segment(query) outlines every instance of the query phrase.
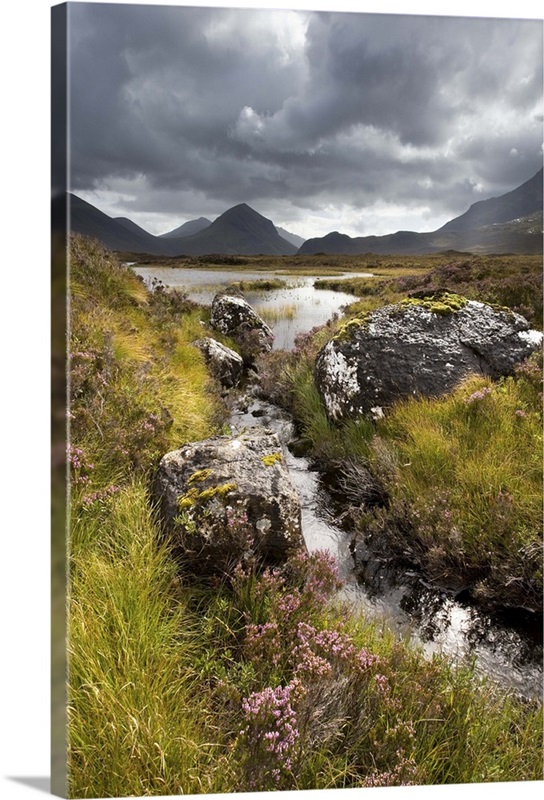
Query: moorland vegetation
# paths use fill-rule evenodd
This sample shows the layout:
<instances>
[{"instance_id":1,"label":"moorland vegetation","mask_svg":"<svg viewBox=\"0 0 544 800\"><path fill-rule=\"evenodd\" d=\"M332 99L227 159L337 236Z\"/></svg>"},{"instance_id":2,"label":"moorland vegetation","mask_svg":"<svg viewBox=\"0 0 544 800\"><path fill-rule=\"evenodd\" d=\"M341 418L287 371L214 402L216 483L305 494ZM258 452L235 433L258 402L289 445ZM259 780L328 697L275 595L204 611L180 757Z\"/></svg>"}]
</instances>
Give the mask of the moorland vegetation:
<instances>
[{"instance_id":1,"label":"moorland vegetation","mask_svg":"<svg viewBox=\"0 0 544 800\"><path fill-rule=\"evenodd\" d=\"M227 429L228 409L193 342L206 332L210 311L160 287L151 293L130 269L96 243L73 235L70 248L70 347L69 462L70 466L69 613L69 795L91 797L524 780L542 779L542 704L515 696L476 676L470 664L454 666L438 655L430 659L393 636L381 622L352 617L334 599L339 577L329 555L299 553L277 569L241 564L231 574L204 581L181 570L162 535L149 488L160 457L168 451ZM262 391L292 409L304 447L324 469L340 466L346 476L364 466L384 489L389 501L369 510L362 504L358 526L379 526L409 508L409 535L419 549L417 536L444 539L446 511L467 541L448 538L445 555L421 568L455 569L496 549L494 579L481 589L490 598L513 576L536 588L537 505L538 370L531 361L499 384L475 378L445 400L404 403L379 425L363 418L335 426L327 419L313 382L312 363L317 348L335 332L335 322L302 338L294 355L273 353L261 359ZM361 291L358 311L402 294L407 271L419 276L442 263L433 255L425 264L373 258L375 268L388 270L378 294ZM296 270L296 259L283 259L283 270ZM482 528L494 531L491 539L479 544ZM345 257L331 259L344 271Z\"/></svg>"}]
</instances>

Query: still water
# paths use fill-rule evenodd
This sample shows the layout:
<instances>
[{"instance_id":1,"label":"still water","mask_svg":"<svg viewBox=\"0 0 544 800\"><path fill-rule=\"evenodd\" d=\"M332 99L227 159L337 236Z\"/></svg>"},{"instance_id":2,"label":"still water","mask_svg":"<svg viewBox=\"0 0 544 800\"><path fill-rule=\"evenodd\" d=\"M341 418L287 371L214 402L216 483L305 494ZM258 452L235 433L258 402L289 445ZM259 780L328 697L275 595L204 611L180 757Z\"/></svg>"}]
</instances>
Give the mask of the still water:
<instances>
[{"instance_id":1,"label":"still water","mask_svg":"<svg viewBox=\"0 0 544 800\"><path fill-rule=\"evenodd\" d=\"M210 305L216 292L240 281L253 281L279 278L288 285L284 288L266 291L261 290L243 291L245 299L269 324L275 334L274 349L292 349L297 335L323 324L342 308L355 300L353 295L336 291L318 290L313 287L316 277L300 276L289 276L263 271L256 272L242 271L168 268L162 267L133 267L134 271L144 279L149 286L155 279L166 286L185 290L189 298L199 303ZM349 273L345 277L373 277L368 273ZM335 274L335 278L343 277Z\"/></svg>"}]
</instances>

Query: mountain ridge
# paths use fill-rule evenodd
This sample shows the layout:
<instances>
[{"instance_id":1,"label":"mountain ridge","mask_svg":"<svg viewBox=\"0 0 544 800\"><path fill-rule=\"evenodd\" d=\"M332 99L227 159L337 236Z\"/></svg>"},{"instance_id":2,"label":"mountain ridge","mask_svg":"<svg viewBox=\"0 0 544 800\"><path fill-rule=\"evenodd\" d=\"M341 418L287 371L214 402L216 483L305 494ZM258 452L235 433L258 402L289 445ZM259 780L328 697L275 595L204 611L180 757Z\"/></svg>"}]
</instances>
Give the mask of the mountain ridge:
<instances>
[{"instance_id":1,"label":"mountain ridge","mask_svg":"<svg viewBox=\"0 0 544 800\"><path fill-rule=\"evenodd\" d=\"M307 240L298 251L302 254L360 254L367 253L402 255L429 254L449 249L453 250L484 253L517 252L523 254L542 253L542 224L537 232L538 222L531 218L536 214L542 216L543 203L542 196L542 180L543 172L541 168L532 178L503 195L474 203L465 213L451 220L434 232L398 231L390 235L353 237L336 231L323 237L317 237ZM525 224L530 219L532 224Z\"/></svg>"},{"instance_id":2,"label":"mountain ridge","mask_svg":"<svg viewBox=\"0 0 544 800\"><path fill-rule=\"evenodd\" d=\"M298 248L290 243L279 235L272 221L261 215L244 202L228 209L204 230L190 236L170 241L171 246L180 248L180 255L204 255L213 253L251 255L265 254L278 255L294 255Z\"/></svg>"},{"instance_id":3,"label":"mountain ridge","mask_svg":"<svg viewBox=\"0 0 544 800\"><path fill-rule=\"evenodd\" d=\"M95 238L111 250L162 256L196 256L216 254L237 255L348 254L374 253L378 254L421 255L447 250L481 253L499 253L512 252L528 254L542 253L542 168L531 178L506 194L473 203L467 211L432 232L398 231L393 234L352 237L337 231L306 240L275 226L273 222L245 203L238 204L228 209L212 222L203 217L185 223L172 231L156 236L148 232L126 217L112 218L73 193L55 198L52 203L52 227L61 227L66 216L62 204L68 200L71 231ZM303 241L299 248L297 239Z\"/></svg>"},{"instance_id":4,"label":"mountain ridge","mask_svg":"<svg viewBox=\"0 0 544 800\"><path fill-rule=\"evenodd\" d=\"M212 224L210 220L204 217L200 217L195 219L189 220L178 227L172 230L158 236L158 238L165 239L179 238L191 235L205 229Z\"/></svg>"}]
</instances>

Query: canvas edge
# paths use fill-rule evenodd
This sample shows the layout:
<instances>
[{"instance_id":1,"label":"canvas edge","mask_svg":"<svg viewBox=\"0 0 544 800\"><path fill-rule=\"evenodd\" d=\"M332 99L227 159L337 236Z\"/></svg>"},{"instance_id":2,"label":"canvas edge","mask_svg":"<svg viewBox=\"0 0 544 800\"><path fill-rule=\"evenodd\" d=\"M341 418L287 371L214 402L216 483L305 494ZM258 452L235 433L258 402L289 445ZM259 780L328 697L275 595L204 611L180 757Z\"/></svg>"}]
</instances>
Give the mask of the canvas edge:
<instances>
[{"instance_id":1,"label":"canvas edge","mask_svg":"<svg viewBox=\"0 0 544 800\"><path fill-rule=\"evenodd\" d=\"M63 797L68 794L67 755L67 661L66 635L67 621L66 598L68 507L68 492L66 476L67 417L67 387L66 346L68 319L67 276L67 209L66 205L68 166L67 88L68 84L67 39L68 5L65 3L51 7L51 437L51 730L51 793Z\"/></svg>"}]
</instances>

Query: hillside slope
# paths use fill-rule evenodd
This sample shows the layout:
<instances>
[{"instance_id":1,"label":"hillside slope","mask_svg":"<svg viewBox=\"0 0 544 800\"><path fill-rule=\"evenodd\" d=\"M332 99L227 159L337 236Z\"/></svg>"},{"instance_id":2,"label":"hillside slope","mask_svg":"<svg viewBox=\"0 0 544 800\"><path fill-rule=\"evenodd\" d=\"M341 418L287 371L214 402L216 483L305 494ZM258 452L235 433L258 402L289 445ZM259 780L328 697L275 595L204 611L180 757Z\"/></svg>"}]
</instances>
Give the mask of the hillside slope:
<instances>
[{"instance_id":1,"label":"hillside slope","mask_svg":"<svg viewBox=\"0 0 544 800\"><path fill-rule=\"evenodd\" d=\"M168 246L126 218L114 219L74 194L68 194L70 227L72 232L96 239L109 249L119 251L141 253L149 253L157 255L171 255Z\"/></svg>"},{"instance_id":2,"label":"hillside slope","mask_svg":"<svg viewBox=\"0 0 544 800\"><path fill-rule=\"evenodd\" d=\"M214 253L253 255L261 254L282 255L291 255L297 252L297 248L279 236L272 221L261 215L246 204L242 203L227 210L204 230L192 236L169 240L169 246L180 255L202 255Z\"/></svg>"},{"instance_id":3,"label":"hillside slope","mask_svg":"<svg viewBox=\"0 0 544 800\"><path fill-rule=\"evenodd\" d=\"M302 254L323 253L361 254L366 253L407 255L416 254L429 254L447 249L480 253L506 253L533 254L542 253L542 168L533 178L504 195L475 203L462 215L450 221L434 232L424 233L405 231L379 236L352 237L335 231L323 237L307 240L298 251Z\"/></svg>"}]
</instances>

